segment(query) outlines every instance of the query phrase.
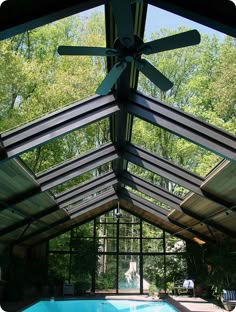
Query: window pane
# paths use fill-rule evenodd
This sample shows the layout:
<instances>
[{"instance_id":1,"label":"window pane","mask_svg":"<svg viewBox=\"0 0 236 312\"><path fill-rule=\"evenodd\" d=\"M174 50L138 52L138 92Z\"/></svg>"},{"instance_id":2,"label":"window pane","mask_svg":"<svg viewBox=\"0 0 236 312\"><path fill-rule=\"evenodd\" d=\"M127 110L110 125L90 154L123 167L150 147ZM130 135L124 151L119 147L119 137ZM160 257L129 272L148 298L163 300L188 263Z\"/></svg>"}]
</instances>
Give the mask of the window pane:
<instances>
[{"instance_id":1,"label":"window pane","mask_svg":"<svg viewBox=\"0 0 236 312\"><path fill-rule=\"evenodd\" d=\"M161 176L134 164L130 162L128 164L128 171L133 174L141 178L170 192L180 197L184 197L189 191L189 190Z\"/></svg>"},{"instance_id":2,"label":"window pane","mask_svg":"<svg viewBox=\"0 0 236 312\"><path fill-rule=\"evenodd\" d=\"M95 263L96 265L95 257L92 253L91 255L89 250L81 250L77 253L71 255L71 281L75 283L77 292L78 294L82 294L89 291L92 287L92 276L94 268Z\"/></svg>"},{"instance_id":3,"label":"window pane","mask_svg":"<svg viewBox=\"0 0 236 312\"><path fill-rule=\"evenodd\" d=\"M69 231L54 238L49 241L49 250L52 251L69 251L70 249L70 238L71 232Z\"/></svg>"},{"instance_id":4,"label":"window pane","mask_svg":"<svg viewBox=\"0 0 236 312\"><path fill-rule=\"evenodd\" d=\"M115 223L111 224L103 223L99 223L101 224L97 224L97 233L98 237L116 238L117 228L117 224Z\"/></svg>"},{"instance_id":5,"label":"window pane","mask_svg":"<svg viewBox=\"0 0 236 312\"><path fill-rule=\"evenodd\" d=\"M106 46L105 32L104 7L100 6L88 11L61 19L28 32L18 35L6 40L1 41L0 46L2 52L0 63L0 77L1 75L0 98L1 105L0 114L0 132L5 131L48 114L75 101L81 100L95 94L95 90L100 84L105 74L105 58L99 57L93 57L59 56L56 52L59 45L80 46Z\"/></svg>"},{"instance_id":6,"label":"window pane","mask_svg":"<svg viewBox=\"0 0 236 312\"><path fill-rule=\"evenodd\" d=\"M115 252L117 251L117 247L116 238L115 239L99 238L99 251L102 252Z\"/></svg>"},{"instance_id":7,"label":"window pane","mask_svg":"<svg viewBox=\"0 0 236 312\"><path fill-rule=\"evenodd\" d=\"M143 248L143 252L162 252L164 251L163 246L163 240L161 239L152 239L148 238L150 239L144 239L142 240Z\"/></svg>"},{"instance_id":8,"label":"window pane","mask_svg":"<svg viewBox=\"0 0 236 312\"><path fill-rule=\"evenodd\" d=\"M48 269L49 279L55 283L58 281L62 282L69 281L69 275L70 259L70 255L68 254L64 254L50 253L49 256L49 260Z\"/></svg>"},{"instance_id":9,"label":"window pane","mask_svg":"<svg viewBox=\"0 0 236 312\"><path fill-rule=\"evenodd\" d=\"M119 236L122 237L132 238L137 237L137 238L140 237L140 224L134 224L130 223L126 224L121 224L120 222L119 227Z\"/></svg>"},{"instance_id":10,"label":"window pane","mask_svg":"<svg viewBox=\"0 0 236 312\"><path fill-rule=\"evenodd\" d=\"M144 292L147 294L149 285L152 284L156 285L157 288L162 289L164 288L164 256L146 256L146 254L143 258L143 278L144 276L143 286Z\"/></svg>"},{"instance_id":11,"label":"window pane","mask_svg":"<svg viewBox=\"0 0 236 312\"><path fill-rule=\"evenodd\" d=\"M166 252L185 252L186 250L186 242L178 238L173 236L168 233L166 233Z\"/></svg>"},{"instance_id":12,"label":"window pane","mask_svg":"<svg viewBox=\"0 0 236 312\"><path fill-rule=\"evenodd\" d=\"M140 91L193 115L203 120L234 134L236 130L235 123L235 82L235 67L236 57L235 42L234 38L226 35L225 34L182 17L156 7L148 5L147 20L145 30L145 42L163 38L176 34L195 29L199 31L201 38L200 44L152 54L145 57L175 85L166 92L162 91L152 83L144 75L140 74L138 87Z\"/></svg>"},{"instance_id":13,"label":"window pane","mask_svg":"<svg viewBox=\"0 0 236 312\"><path fill-rule=\"evenodd\" d=\"M178 280L182 279L180 280L191 278L195 278L192 276L188 276L187 271L187 261L185 256L181 255L167 255L166 258L166 273L167 289L168 287L170 291L173 287L174 285L174 281Z\"/></svg>"},{"instance_id":14,"label":"window pane","mask_svg":"<svg viewBox=\"0 0 236 312\"><path fill-rule=\"evenodd\" d=\"M140 250L140 239L136 238L132 239L126 238L128 239L121 239L120 237L119 242L119 251L122 252L139 252Z\"/></svg>"},{"instance_id":15,"label":"window pane","mask_svg":"<svg viewBox=\"0 0 236 312\"><path fill-rule=\"evenodd\" d=\"M143 221L142 226L143 232L142 236L145 238L162 238L163 236L163 230L160 229L155 226Z\"/></svg>"},{"instance_id":16,"label":"window pane","mask_svg":"<svg viewBox=\"0 0 236 312\"><path fill-rule=\"evenodd\" d=\"M132 138L131 142L152 153L167 160L176 165L197 175L204 176L220 162L222 158L206 149L195 144L168 131L157 126L135 117L134 120L133 127ZM171 185L167 188L170 189L174 187ZM202 161L204 158L204 162Z\"/></svg>"},{"instance_id":17,"label":"window pane","mask_svg":"<svg viewBox=\"0 0 236 312\"><path fill-rule=\"evenodd\" d=\"M92 221L81 225L78 227L73 229L72 232L72 236L75 237L93 237L94 235L94 222Z\"/></svg>"},{"instance_id":18,"label":"window pane","mask_svg":"<svg viewBox=\"0 0 236 312\"><path fill-rule=\"evenodd\" d=\"M136 293L140 292L140 285L139 264L139 256L119 256L119 293L125 293L129 292L130 293Z\"/></svg>"},{"instance_id":19,"label":"window pane","mask_svg":"<svg viewBox=\"0 0 236 312\"><path fill-rule=\"evenodd\" d=\"M103 293L101 292L110 293L115 293L116 291L116 257L111 255L101 255L99 256L98 267L98 274L96 278L96 284L95 286L96 292Z\"/></svg>"}]
</instances>

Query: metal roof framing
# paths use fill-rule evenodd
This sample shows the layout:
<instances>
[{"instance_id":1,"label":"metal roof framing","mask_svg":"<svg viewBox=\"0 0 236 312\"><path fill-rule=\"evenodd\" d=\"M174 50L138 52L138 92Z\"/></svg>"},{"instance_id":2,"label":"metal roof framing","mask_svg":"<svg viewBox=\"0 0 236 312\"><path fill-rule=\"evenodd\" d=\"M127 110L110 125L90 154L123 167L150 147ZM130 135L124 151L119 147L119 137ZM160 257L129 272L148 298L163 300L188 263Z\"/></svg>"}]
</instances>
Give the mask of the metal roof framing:
<instances>
[{"instance_id":1,"label":"metal roof framing","mask_svg":"<svg viewBox=\"0 0 236 312\"><path fill-rule=\"evenodd\" d=\"M113 144L108 144L97 149L90 152L84 156L81 156L76 159L67 162L60 165L41 174L37 178L37 182L41 185L41 189L44 191L63 183L84 173L88 171L96 168L119 157L118 152L116 148Z\"/></svg>"},{"instance_id":2,"label":"metal roof framing","mask_svg":"<svg viewBox=\"0 0 236 312\"><path fill-rule=\"evenodd\" d=\"M124 184L153 198L160 202L161 202L167 205L173 209L175 209L181 211L180 204L182 200L180 198L165 190L134 175L126 172L124 172L122 176L119 179L120 182Z\"/></svg>"},{"instance_id":3,"label":"metal roof framing","mask_svg":"<svg viewBox=\"0 0 236 312\"><path fill-rule=\"evenodd\" d=\"M198 145L203 147L231 161L236 161L236 137L227 133L224 131L200 120L174 107L153 99L142 94L132 93L129 98L133 104L128 105L128 112L155 125L159 126Z\"/></svg>"},{"instance_id":4,"label":"metal roof framing","mask_svg":"<svg viewBox=\"0 0 236 312\"><path fill-rule=\"evenodd\" d=\"M17 212L14 222L8 223L0 229L1 238L16 233L15 244L34 244L54 236L98 215L114 208L118 200L122 202L122 208L141 217L146 213L156 219L155 224L175 235L187 240L196 235L206 241L214 241L214 236L223 233L232 238L236 237L235 229L227 225L224 217L221 224L218 217L230 213L228 223L235 221L234 200L203 189L203 184L209 181L135 145L131 144L132 126L134 116L173 133L219 155L235 165L236 159L236 137L229 134L171 106L137 92L138 72L132 64L107 96L96 96L73 104L9 132L0 135L0 165L4 174L4 165L14 159L24 173L29 175L32 187L13 195L5 200L0 200L0 216L8 209ZM0 40L4 39L99 5L105 5L106 40L107 47L112 47L117 35L116 27L110 5L108 0L73 0L67 1L57 0L39 1L34 3L30 0L9 1L4 1L0 9ZM74 159L65 162L36 176L18 161L18 155L85 126L107 117L110 118L111 142ZM150 4L198 22L202 24L236 37L236 9L230 1L224 0L220 2L199 0L162 0L136 1L131 0L135 33L143 39L148 4ZM126 167L129 161L186 188L192 192L184 202L185 203L192 195L211 202L210 212L205 211L203 216L195 210L188 209L183 203L182 199L164 189L128 172ZM53 188L100 166L111 162L112 170L54 196L48 192ZM29 206L34 197L46 193L51 206L39 211L27 211L18 207L26 202ZM144 194L170 207L170 211L155 204L125 189L124 185ZM107 69L110 70L116 61L115 57L107 59ZM35 223L31 231L27 235L27 229ZM204 223L204 231L200 231L200 224ZM181 218L188 217L189 223ZM135 210L137 206L139 213Z\"/></svg>"},{"instance_id":5,"label":"metal roof framing","mask_svg":"<svg viewBox=\"0 0 236 312\"><path fill-rule=\"evenodd\" d=\"M115 100L114 96L111 94L106 96L96 96L88 100L78 102L69 107L47 115L47 116L37 120L17 129L2 135L2 145L4 146L5 152L8 158L14 157L35 147L46 143L51 140L96 121L109 116L120 110Z\"/></svg>"}]
</instances>

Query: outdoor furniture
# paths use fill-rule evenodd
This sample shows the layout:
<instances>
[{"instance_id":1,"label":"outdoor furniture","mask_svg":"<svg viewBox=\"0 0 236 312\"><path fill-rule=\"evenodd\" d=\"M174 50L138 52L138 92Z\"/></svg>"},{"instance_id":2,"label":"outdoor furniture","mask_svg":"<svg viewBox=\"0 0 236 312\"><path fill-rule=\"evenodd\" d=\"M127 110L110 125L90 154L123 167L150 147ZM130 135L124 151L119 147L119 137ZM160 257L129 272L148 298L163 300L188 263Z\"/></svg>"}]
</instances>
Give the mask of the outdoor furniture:
<instances>
[{"instance_id":1,"label":"outdoor furniture","mask_svg":"<svg viewBox=\"0 0 236 312\"><path fill-rule=\"evenodd\" d=\"M74 284L68 283L64 283L63 288L63 296L68 295L74 296Z\"/></svg>"},{"instance_id":2,"label":"outdoor furniture","mask_svg":"<svg viewBox=\"0 0 236 312\"><path fill-rule=\"evenodd\" d=\"M191 288L194 297L195 295L194 281L190 279L179 279L181 280L176 280L174 283L174 295L179 295L181 293L188 293Z\"/></svg>"},{"instance_id":3,"label":"outdoor furniture","mask_svg":"<svg viewBox=\"0 0 236 312\"><path fill-rule=\"evenodd\" d=\"M224 308L228 311L236 310L236 290L226 290L224 289L223 291L222 302L224 306Z\"/></svg>"}]
</instances>

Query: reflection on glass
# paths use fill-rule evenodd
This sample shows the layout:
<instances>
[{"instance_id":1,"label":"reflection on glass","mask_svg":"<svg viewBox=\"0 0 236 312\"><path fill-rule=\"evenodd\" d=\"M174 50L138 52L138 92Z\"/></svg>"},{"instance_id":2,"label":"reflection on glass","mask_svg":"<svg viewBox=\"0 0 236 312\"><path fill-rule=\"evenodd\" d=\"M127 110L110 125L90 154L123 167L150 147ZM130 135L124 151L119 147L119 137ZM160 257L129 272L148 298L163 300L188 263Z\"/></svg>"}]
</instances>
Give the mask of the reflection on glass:
<instances>
[{"instance_id":1,"label":"reflection on glass","mask_svg":"<svg viewBox=\"0 0 236 312\"><path fill-rule=\"evenodd\" d=\"M119 258L119 275L118 273L119 279L119 290L118 288L119 293L139 293L140 289L140 284L139 263L139 256L132 256L124 255L126 256L120 255Z\"/></svg>"},{"instance_id":2,"label":"reflection on glass","mask_svg":"<svg viewBox=\"0 0 236 312\"><path fill-rule=\"evenodd\" d=\"M101 293L115 293L116 291L116 275L117 277L116 270L116 262L117 260L115 256L102 254L104 255L99 256L98 266L97 271L98 271L96 279L95 287L95 291Z\"/></svg>"}]
</instances>

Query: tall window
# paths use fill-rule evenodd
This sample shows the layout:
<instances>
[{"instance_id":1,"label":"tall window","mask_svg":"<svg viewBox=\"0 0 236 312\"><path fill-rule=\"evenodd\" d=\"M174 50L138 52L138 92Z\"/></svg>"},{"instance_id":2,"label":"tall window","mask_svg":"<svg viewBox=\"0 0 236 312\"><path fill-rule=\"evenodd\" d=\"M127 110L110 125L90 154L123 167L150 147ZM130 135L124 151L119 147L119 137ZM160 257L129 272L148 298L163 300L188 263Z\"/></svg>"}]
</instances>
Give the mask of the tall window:
<instances>
[{"instance_id":1,"label":"tall window","mask_svg":"<svg viewBox=\"0 0 236 312\"><path fill-rule=\"evenodd\" d=\"M165 289L171 289L174 280L186 275L187 269L185 253L185 242L181 241L177 238L125 211L120 209L111 211L60 236L51 240L49 244L49 275L51 279L56 279L62 282L68 281L74 283L78 292L93 291L101 293L147 293L150 285L154 283L157 287ZM176 269L176 263L178 263L178 269Z\"/></svg>"}]
</instances>

